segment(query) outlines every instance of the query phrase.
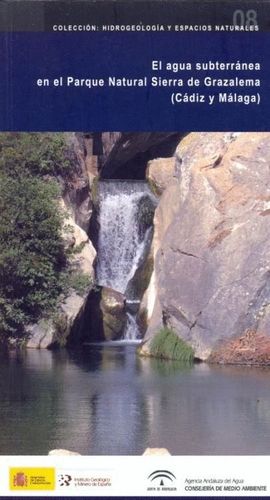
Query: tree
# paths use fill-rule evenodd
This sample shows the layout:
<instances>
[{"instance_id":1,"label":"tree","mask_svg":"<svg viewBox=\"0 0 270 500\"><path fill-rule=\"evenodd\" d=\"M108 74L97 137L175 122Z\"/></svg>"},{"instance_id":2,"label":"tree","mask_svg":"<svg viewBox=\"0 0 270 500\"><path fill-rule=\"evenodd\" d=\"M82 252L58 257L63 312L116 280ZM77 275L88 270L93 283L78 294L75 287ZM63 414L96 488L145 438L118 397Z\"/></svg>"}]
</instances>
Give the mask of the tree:
<instances>
[{"instance_id":1,"label":"tree","mask_svg":"<svg viewBox=\"0 0 270 500\"><path fill-rule=\"evenodd\" d=\"M62 153L60 145L58 150L49 145L46 137L45 143L41 145L39 137L43 134L19 134L0 134L0 147L1 151L0 170L0 336L2 340L12 337L22 337L24 333L24 328L27 323L37 320L44 310L48 310L55 304L62 289L61 274L66 265L66 257L61 234L63 221L63 217L60 210L58 200L60 194L57 182L47 175L49 169L51 174L61 170L60 159ZM43 178L41 172L47 174ZM58 154L54 155L56 149Z\"/></svg>"}]
</instances>

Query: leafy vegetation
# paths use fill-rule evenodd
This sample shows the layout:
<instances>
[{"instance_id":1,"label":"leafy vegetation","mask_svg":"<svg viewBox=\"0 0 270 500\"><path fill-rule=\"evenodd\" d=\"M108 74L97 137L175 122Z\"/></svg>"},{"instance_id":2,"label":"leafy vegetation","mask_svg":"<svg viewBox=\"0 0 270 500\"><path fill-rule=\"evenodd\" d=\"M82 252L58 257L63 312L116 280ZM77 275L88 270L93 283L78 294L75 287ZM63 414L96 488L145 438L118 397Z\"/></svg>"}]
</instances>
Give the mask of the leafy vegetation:
<instances>
[{"instance_id":1,"label":"leafy vegetation","mask_svg":"<svg viewBox=\"0 0 270 500\"><path fill-rule=\"evenodd\" d=\"M43 176L46 175L69 175L72 171L73 160L71 150L67 145L64 134L60 133L0 133L0 171L12 176L20 176L24 173Z\"/></svg>"},{"instance_id":2,"label":"leafy vegetation","mask_svg":"<svg viewBox=\"0 0 270 500\"><path fill-rule=\"evenodd\" d=\"M68 263L69 255L62 240L62 232L64 217L59 205L60 188L55 179L60 175L70 175L72 167L63 134L13 133L0 133L0 339L4 341L11 337L18 338L24 337L24 328L27 323L37 321L44 312L52 310L57 303L58 299L69 287L82 292L88 279L69 269Z\"/></svg>"},{"instance_id":3,"label":"leafy vegetation","mask_svg":"<svg viewBox=\"0 0 270 500\"><path fill-rule=\"evenodd\" d=\"M90 289L90 287L93 288L93 281L90 275L86 274L79 270L76 270L68 269L65 275L64 279L65 283L65 287L63 287L67 290L72 289L79 295L83 296L86 291Z\"/></svg>"},{"instance_id":4,"label":"leafy vegetation","mask_svg":"<svg viewBox=\"0 0 270 500\"><path fill-rule=\"evenodd\" d=\"M56 184L49 182L45 183L42 179L23 176L15 178L0 173L0 332L13 336L22 335L24 323L36 320L42 311L53 306L61 290L60 273L66 262L61 235L61 218L56 201L58 192Z\"/></svg>"},{"instance_id":5,"label":"leafy vegetation","mask_svg":"<svg viewBox=\"0 0 270 500\"><path fill-rule=\"evenodd\" d=\"M194 353L192 348L185 342L174 333L171 329L165 327L159 331L152 340L150 344L150 355L154 357L163 359L176 360L189 363L193 362L194 357Z\"/></svg>"}]
</instances>

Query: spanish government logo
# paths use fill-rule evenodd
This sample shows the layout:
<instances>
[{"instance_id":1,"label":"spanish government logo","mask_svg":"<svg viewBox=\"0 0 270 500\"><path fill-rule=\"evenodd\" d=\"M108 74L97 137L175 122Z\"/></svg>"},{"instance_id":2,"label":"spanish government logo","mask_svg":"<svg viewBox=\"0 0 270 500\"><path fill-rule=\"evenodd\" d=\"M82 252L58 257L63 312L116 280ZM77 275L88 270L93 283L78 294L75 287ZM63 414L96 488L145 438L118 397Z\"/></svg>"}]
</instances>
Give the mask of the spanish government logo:
<instances>
[{"instance_id":1,"label":"spanish government logo","mask_svg":"<svg viewBox=\"0 0 270 500\"><path fill-rule=\"evenodd\" d=\"M9 482L10 490L55 490L55 468L22 468L10 468L9 473Z\"/></svg>"}]
</instances>

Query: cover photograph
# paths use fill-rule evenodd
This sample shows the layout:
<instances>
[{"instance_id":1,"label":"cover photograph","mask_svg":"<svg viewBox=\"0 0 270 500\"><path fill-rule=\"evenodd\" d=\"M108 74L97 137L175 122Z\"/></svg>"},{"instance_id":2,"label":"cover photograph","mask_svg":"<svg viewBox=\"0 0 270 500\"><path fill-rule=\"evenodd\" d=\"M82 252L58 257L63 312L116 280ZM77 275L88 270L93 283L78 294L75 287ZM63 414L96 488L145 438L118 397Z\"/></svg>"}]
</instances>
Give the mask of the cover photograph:
<instances>
[{"instance_id":1,"label":"cover photograph","mask_svg":"<svg viewBox=\"0 0 270 500\"><path fill-rule=\"evenodd\" d=\"M185 497L268 496L270 491L269 469L270 443L270 202L270 1L184 0L0 0L0 488L0 497L24 496L59 497Z\"/></svg>"}]
</instances>

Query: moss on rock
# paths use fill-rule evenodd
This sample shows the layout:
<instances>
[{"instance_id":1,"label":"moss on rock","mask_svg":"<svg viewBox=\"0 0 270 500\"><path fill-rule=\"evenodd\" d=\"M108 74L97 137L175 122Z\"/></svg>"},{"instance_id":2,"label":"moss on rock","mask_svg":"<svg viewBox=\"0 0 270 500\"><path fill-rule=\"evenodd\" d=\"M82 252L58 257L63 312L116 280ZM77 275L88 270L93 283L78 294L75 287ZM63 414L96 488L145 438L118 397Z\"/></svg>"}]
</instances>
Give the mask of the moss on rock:
<instances>
[{"instance_id":1,"label":"moss on rock","mask_svg":"<svg viewBox=\"0 0 270 500\"><path fill-rule=\"evenodd\" d=\"M177 336L175 332L166 327L165 327L160 330L148 344L147 352L144 348L139 354L146 355L157 358L171 360L176 360L189 363L193 362L194 358L194 353L192 348L183 340Z\"/></svg>"}]
</instances>

